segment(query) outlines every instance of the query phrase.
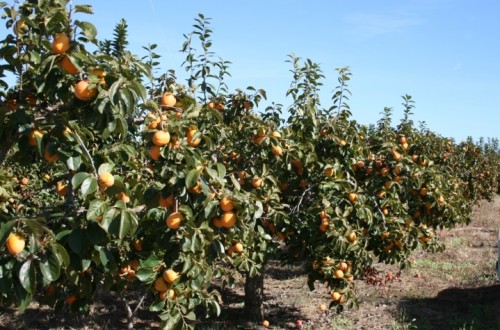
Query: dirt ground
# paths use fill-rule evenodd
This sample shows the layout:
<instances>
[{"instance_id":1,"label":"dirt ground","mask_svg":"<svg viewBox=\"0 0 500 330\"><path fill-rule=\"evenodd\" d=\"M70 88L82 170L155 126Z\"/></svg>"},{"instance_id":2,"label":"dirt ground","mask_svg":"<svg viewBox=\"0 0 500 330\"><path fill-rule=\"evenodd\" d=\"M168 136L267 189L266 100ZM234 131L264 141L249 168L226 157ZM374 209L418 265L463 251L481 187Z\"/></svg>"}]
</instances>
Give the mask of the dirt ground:
<instances>
[{"instance_id":1,"label":"dirt ground","mask_svg":"<svg viewBox=\"0 0 500 330\"><path fill-rule=\"evenodd\" d=\"M448 246L444 252L434 254L415 251L413 268L401 272L393 265L376 265L377 271L372 274L384 284L374 285L356 279L356 289L359 300L359 309L345 311L338 316L332 311L324 312L319 309L320 303L328 303L329 294L325 288L320 287L312 292L308 290L304 272L300 264L292 268L284 268L275 263L269 264L265 280L265 314L273 329L296 329L301 322L303 329L478 329L500 329L500 283L496 276L495 266L498 248L498 230L500 226L500 196L491 203L484 203L475 210L473 221L469 226L443 231L439 234ZM126 309L115 296L103 295L97 302L88 316L79 316L72 314L57 314L50 309L33 303L23 315L11 309L0 309L0 329L126 329ZM222 291L224 302L221 318L198 324L198 329L256 329L258 325L242 324L243 291L241 286ZM158 329L160 325L156 316L146 308L139 309L135 323L135 329Z\"/></svg>"}]
</instances>

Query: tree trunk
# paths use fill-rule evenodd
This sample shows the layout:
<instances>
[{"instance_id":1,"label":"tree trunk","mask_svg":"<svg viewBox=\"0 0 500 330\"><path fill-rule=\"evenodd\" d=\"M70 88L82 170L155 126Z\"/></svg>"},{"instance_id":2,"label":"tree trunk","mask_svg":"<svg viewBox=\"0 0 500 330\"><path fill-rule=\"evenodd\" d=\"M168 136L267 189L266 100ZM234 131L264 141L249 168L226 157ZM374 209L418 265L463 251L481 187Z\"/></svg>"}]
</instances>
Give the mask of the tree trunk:
<instances>
[{"instance_id":1,"label":"tree trunk","mask_svg":"<svg viewBox=\"0 0 500 330\"><path fill-rule=\"evenodd\" d=\"M246 274L245 289L244 307L245 313L245 317L250 321L259 323L263 321L264 317L263 310L264 286L264 265L261 270L261 273L251 278L248 273Z\"/></svg>"},{"instance_id":2,"label":"tree trunk","mask_svg":"<svg viewBox=\"0 0 500 330\"><path fill-rule=\"evenodd\" d=\"M2 143L0 145L0 165L2 165L7 155L7 154L12 147L14 143L15 139L14 133L12 134L2 134L1 139L2 139Z\"/></svg>"}]
</instances>

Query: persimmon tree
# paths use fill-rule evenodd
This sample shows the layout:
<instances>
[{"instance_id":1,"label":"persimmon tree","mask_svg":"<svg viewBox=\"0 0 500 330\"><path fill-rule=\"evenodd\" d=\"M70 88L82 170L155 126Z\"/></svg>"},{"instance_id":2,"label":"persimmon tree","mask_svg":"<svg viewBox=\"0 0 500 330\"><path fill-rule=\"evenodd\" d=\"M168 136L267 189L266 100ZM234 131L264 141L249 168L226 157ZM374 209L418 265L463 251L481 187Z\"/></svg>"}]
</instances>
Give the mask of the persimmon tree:
<instances>
[{"instance_id":1,"label":"persimmon tree","mask_svg":"<svg viewBox=\"0 0 500 330\"><path fill-rule=\"evenodd\" d=\"M14 83L2 76L0 122L0 183L0 306L16 305L22 312L34 298L57 309L86 313L98 290L114 291L122 298L129 312L129 327L133 327L134 313L148 295L153 297L149 310L157 312L165 328L191 328L202 309L207 316L220 314L220 294L212 288L212 281L219 278L224 285L233 285L238 274L245 276L245 305L249 319L262 321L263 277L267 260L278 258L285 264L306 262L311 290L318 283L327 283L331 291L330 308L355 307L355 281L376 261L408 265L407 259L416 248L439 250L438 230L469 222L472 206L481 198L491 198L498 185L498 143L494 140L477 144L471 140L458 144L412 123L413 101L409 95L403 98L404 118L394 127L391 109L385 109L379 122L368 127L353 121L348 104L350 69L338 68L339 84L327 109L320 103L319 92L324 76L317 63L291 55L292 82L287 93L293 100L284 119L282 106L273 103L261 111L256 111L266 96L265 91L251 87L230 91L227 84L230 63L211 52L212 32L209 19L200 14L181 48L187 57L180 66L188 75L185 85L178 81L176 71L160 69L155 44L145 47L148 53L143 59L128 50L127 25L123 19L116 25L112 40L97 40L97 27L79 17L92 13L92 7L59 0L2 4L6 26L11 32L2 41L2 70ZM143 292L139 304L133 308L126 298L128 290Z\"/></svg>"}]
</instances>

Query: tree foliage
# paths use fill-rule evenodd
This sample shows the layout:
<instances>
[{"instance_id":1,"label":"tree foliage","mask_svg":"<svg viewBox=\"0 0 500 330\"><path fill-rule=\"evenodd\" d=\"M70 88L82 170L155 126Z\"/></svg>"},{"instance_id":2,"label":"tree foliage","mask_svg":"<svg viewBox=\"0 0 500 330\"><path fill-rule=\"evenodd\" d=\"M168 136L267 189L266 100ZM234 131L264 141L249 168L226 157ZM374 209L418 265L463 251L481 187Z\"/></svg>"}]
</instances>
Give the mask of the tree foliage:
<instances>
[{"instance_id":1,"label":"tree foliage","mask_svg":"<svg viewBox=\"0 0 500 330\"><path fill-rule=\"evenodd\" d=\"M228 91L229 63L212 53L212 32L209 19L199 14L181 49L187 57L181 65L189 75L185 85L177 81L175 70L161 71L154 44L145 48L149 54L142 59L128 50L127 25L123 19L116 26L112 40L97 40L97 27L78 18L92 13L92 7L63 0L2 4L5 24L12 31L2 40L1 57L0 158L0 306L16 305L22 312L34 298L57 309L86 313L98 289L123 293L134 288L154 297L150 310L157 312L166 328L192 327L196 318L195 309L199 307L209 316L220 313L220 294L211 288L213 278L233 286L236 273L259 277L269 259L278 258L285 264L306 262L311 290L318 283L327 283L332 292L330 307L339 310L356 305L354 280L376 261L408 266L408 259L414 249L440 250L439 229L469 223L473 205L481 199L490 199L498 189L498 140L456 142L414 124L411 117L414 106L411 96L403 96L403 119L395 125L392 121L393 109L385 108L378 123L370 126L361 125L351 118L348 83L351 78L350 68L338 68L338 82L329 107L322 106L318 94L325 77L318 64L290 54L292 81L287 93L293 100L284 119L281 105L272 104L259 113L256 109L266 97L265 91L251 87ZM21 233L27 246L16 255L5 248L12 233ZM52 44L59 33L69 37L68 49L59 54ZM16 77L13 85L6 77Z\"/></svg>"}]
</instances>

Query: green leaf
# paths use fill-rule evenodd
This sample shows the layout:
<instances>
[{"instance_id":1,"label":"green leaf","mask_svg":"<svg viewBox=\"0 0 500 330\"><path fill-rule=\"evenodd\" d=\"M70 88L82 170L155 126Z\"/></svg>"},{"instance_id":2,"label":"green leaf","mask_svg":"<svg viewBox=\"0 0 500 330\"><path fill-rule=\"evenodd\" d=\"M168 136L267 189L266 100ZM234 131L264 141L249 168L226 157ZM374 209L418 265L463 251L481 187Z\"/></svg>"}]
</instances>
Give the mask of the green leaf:
<instances>
[{"instance_id":1,"label":"green leaf","mask_svg":"<svg viewBox=\"0 0 500 330\"><path fill-rule=\"evenodd\" d=\"M147 98L147 91L143 84L138 81L134 80L133 80L129 82L129 86L142 100L146 100ZM143 72L148 78L151 77L151 72L150 67L140 62L135 62L134 65L138 68L142 70Z\"/></svg>"},{"instance_id":2,"label":"green leaf","mask_svg":"<svg viewBox=\"0 0 500 330\"><path fill-rule=\"evenodd\" d=\"M97 220L98 217L102 215L107 211L109 207L107 203L102 200L98 199L91 201L88 208L86 216L87 220Z\"/></svg>"},{"instance_id":3,"label":"green leaf","mask_svg":"<svg viewBox=\"0 0 500 330\"><path fill-rule=\"evenodd\" d=\"M66 268L70 263L70 258L68 253L64 247L60 244L56 242L52 242L51 246L51 250L54 255L58 258L59 262L63 268Z\"/></svg>"},{"instance_id":4,"label":"green leaf","mask_svg":"<svg viewBox=\"0 0 500 330\"><path fill-rule=\"evenodd\" d=\"M221 309L219 304L215 300L210 302L209 301L210 307L210 311L211 311L213 315L219 316L221 312Z\"/></svg>"},{"instance_id":5,"label":"green leaf","mask_svg":"<svg viewBox=\"0 0 500 330\"><path fill-rule=\"evenodd\" d=\"M190 188L195 186L197 183L200 177L201 172L197 169L192 169L194 170L189 171L187 175L185 180L186 188Z\"/></svg>"},{"instance_id":6,"label":"green leaf","mask_svg":"<svg viewBox=\"0 0 500 330\"><path fill-rule=\"evenodd\" d=\"M229 176L233 185L235 190L238 191L242 190L241 189L240 183L239 182L234 175L235 174L232 174Z\"/></svg>"},{"instance_id":7,"label":"green leaf","mask_svg":"<svg viewBox=\"0 0 500 330\"><path fill-rule=\"evenodd\" d=\"M52 232L46 227L41 223L40 223L43 218L38 218L40 219L25 219L24 221L26 225L30 228L31 232L34 233L37 238L39 238L46 233L48 233L52 234Z\"/></svg>"},{"instance_id":8,"label":"green leaf","mask_svg":"<svg viewBox=\"0 0 500 330\"><path fill-rule=\"evenodd\" d=\"M86 238L86 236L82 229L74 229L68 237L68 243L71 250L80 256L83 256L86 251L87 251L89 243Z\"/></svg>"},{"instance_id":9,"label":"green leaf","mask_svg":"<svg viewBox=\"0 0 500 330\"><path fill-rule=\"evenodd\" d=\"M135 99L133 95L128 89L124 88L122 88L121 90L120 88L120 93L119 98L120 96L121 113L133 113L134 110L135 112L134 102L135 104L134 99Z\"/></svg>"},{"instance_id":10,"label":"green leaf","mask_svg":"<svg viewBox=\"0 0 500 330\"><path fill-rule=\"evenodd\" d=\"M97 33L97 29L96 28L92 23L88 22L75 21L75 25L80 27L81 28L83 33L89 41L93 41L96 37Z\"/></svg>"},{"instance_id":11,"label":"green leaf","mask_svg":"<svg viewBox=\"0 0 500 330\"><path fill-rule=\"evenodd\" d=\"M160 261L161 261L156 255L152 254L146 260L142 261L142 263L141 264L143 268L151 268L151 269L157 266Z\"/></svg>"},{"instance_id":12,"label":"green leaf","mask_svg":"<svg viewBox=\"0 0 500 330\"><path fill-rule=\"evenodd\" d=\"M13 220L0 224L0 246L4 246L5 242L7 239L17 221L16 220Z\"/></svg>"},{"instance_id":13,"label":"green leaf","mask_svg":"<svg viewBox=\"0 0 500 330\"><path fill-rule=\"evenodd\" d=\"M120 217L116 217L112 223L111 224L108 230L111 235L114 235L121 239L125 238L129 232L130 228L130 218L128 213L123 211L120 213Z\"/></svg>"},{"instance_id":14,"label":"green leaf","mask_svg":"<svg viewBox=\"0 0 500 330\"><path fill-rule=\"evenodd\" d=\"M149 311L154 312L159 312L163 310L165 306L165 302L164 300L160 300L158 299L151 304L149 308Z\"/></svg>"},{"instance_id":15,"label":"green leaf","mask_svg":"<svg viewBox=\"0 0 500 330\"><path fill-rule=\"evenodd\" d=\"M152 268L141 268L137 271L136 276L141 282L146 283L152 283L156 278L157 273L153 271Z\"/></svg>"},{"instance_id":16,"label":"green leaf","mask_svg":"<svg viewBox=\"0 0 500 330\"><path fill-rule=\"evenodd\" d=\"M108 91L110 101L113 106L117 105L119 98L119 90L121 87L123 83L123 78L120 78L111 85Z\"/></svg>"},{"instance_id":17,"label":"green leaf","mask_svg":"<svg viewBox=\"0 0 500 330\"><path fill-rule=\"evenodd\" d=\"M87 234L87 238L91 245L100 245L104 244L107 236L106 232L103 229L96 221L94 222L90 222L87 227L86 234Z\"/></svg>"},{"instance_id":18,"label":"green leaf","mask_svg":"<svg viewBox=\"0 0 500 330\"><path fill-rule=\"evenodd\" d=\"M102 264L105 268L106 269L108 269L108 267L107 267L109 263L113 258L113 257L110 252L104 249L99 249L99 259Z\"/></svg>"},{"instance_id":19,"label":"green leaf","mask_svg":"<svg viewBox=\"0 0 500 330\"><path fill-rule=\"evenodd\" d=\"M226 168L223 164L219 163L216 164L217 167L217 171L220 179L223 179L226 175Z\"/></svg>"},{"instance_id":20,"label":"green leaf","mask_svg":"<svg viewBox=\"0 0 500 330\"><path fill-rule=\"evenodd\" d=\"M107 232L109 232L109 228L111 224L118 215L119 215L120 212L121 211L113 207L111 208L109 208L104 214L102 221L100 221L100 224L103 229Z\"/></svg>"},{"instance_id":21,"label":"green leaf","mask_svg":"<svg viewBox=\"0 0 500 330\"><path fill-rule=\"evenodd\" d=\"M19 279L21 284L25 291L31 294L35 292L36 278L35 270L32 266L32 261L33 260L29 259L28 260L24 262L19 271Z\"/></svg>"},{"instance_id":22,"label":"green leaf","mask_svg":"<svg viewBox=\"0 0 500 330\"><path fill-rule=\"evenodd\" d=\"M107 173L111 173L114 167L114 165L110 163L103 163L99 166L98 170L98 174L100 175L107 172Z\"/></svg>"},{"instance_id":23,"label":"green leaf","mask_svg":"<svg viewBox=\"0 0 500 330\"><path fill-rule=\"evenodd\" d=\"M199 252L201 243L201 241L198 235L196 234L194 234L192 238L191 245L191 252L195 253L195 254Z\"/></svg>"},{"instance_id":24,"label":"green leaf","mask_svg":"<svg viewBox=\"0 0 500 330\"><path fill-rule=\"evenodd\" d=\"M196 320L196 314L192 311L190 312L184 316L185 319L193 321Z\"/></svg>"},{"instance_id":25,"label":"green leaf","mask_svg":"<svg viewBox=\"0 0 500 330\"><path fill-rule=\"evenodd\" d=\"M92 176L88 176L83 182L81 186L81 191L84 197L85 196L94 192L97 191L98 186L96 178Z\"/></svg>"},{"instance_id":26,"label":"green leaf","mask_svg":"<svg viewBox=\"0 0 500 330\"><path fill-rule=\"evenodd\" d=\"M79 13L93 14L93 11L92 6L88 5L75 5L74 8L75 13L81 12Z\"/></svg>"},{"instance_id":27,"label":"green leaf","mask_svg":"<svg viewBox=\"0 0 500 330\"><path fill-rule=\"evenodd\" d=\"M18 282L14 282L14 289L18 311L21 313L25 311L31 303L33 295L24 290L21 284L20 286Z\"/></svg>"},{"instance_id":28,"label":"green leaf","mask_svg":"<svg viewBox=\"0 0 500 330\"><path fill-rule=\"evenodd\" d=\"M263 206L261 201L257 200L256 203L257 209L255 211L254 215L254 219L257 219L261 217L263 213Z\"/></svg>"},{"instance_id":29,"label":"green leaf","mask_svg":"<svg viewBox=\"0 0 500 330\"><path fill-rule=\"evenodd\" d=\"M72 186L75 190L76 189L82 184L82 182L90 176L90 174L85 172L78 172L80 173L76 173L72 178L72 182L71 180Z\"/></svg>"},{"instance_id":30,"label":"green leaf","mask_svg":"<svg viewBox=\"0 0 500 330\"><path fill-rule=\"evenodd\" d=\"M80 268L83 272L83 270L87 270L90 267L92 260L88 259L82 259L81 262L81 268Z\"/></svg>"},{"instance_id":31,"label":"green leaf","mask_svg":"<svg viewBox=\"0 0 500 330\"><path fill-rule=\"evenodd\" d=\"M109 225L108 232L112 235L120 239L124 239L128 235L133 235L138 225L138 221L137 216L133 213L126 210L121 210L120 216L115 216Z\"/></svg>"},{"instance_id":32,"label":"green leaf","mask_svg":"<svg viewBox=\"0 0 500 330\"><path fill-rule=\"evenodd\" d=\"M170 316L169 317L164 325L162 325L162 329L167 330L173 330L180 329L181 327L181 316L180 312L176 309L172 309L170 312Z\"/></svg>"},{"instance_id":33,"label":"green leaf","mask_svg":"<svg viewBox=\"0 0 500 330\"><path fill-rule=\"evenodd\" d=\"M52 253L50 253L41 259L40 264L40 270L44 278L47 282L52 282L58 279L60 275L60 271L61 269L60 265L60 261L58 257Z\"/></svg>"},{"instance_id":34,"label":"green leaf","mask_svg":"<svg viewBox=\"0 0 500 330\"><path fill-rule=\"evenodd\" d=\"M76 156L78 157L69 157L66 162L68 169L72 170L73 171L77 171L80 167L82 163L82 160L80 156Z\"/></svg>"}]
</instances>

